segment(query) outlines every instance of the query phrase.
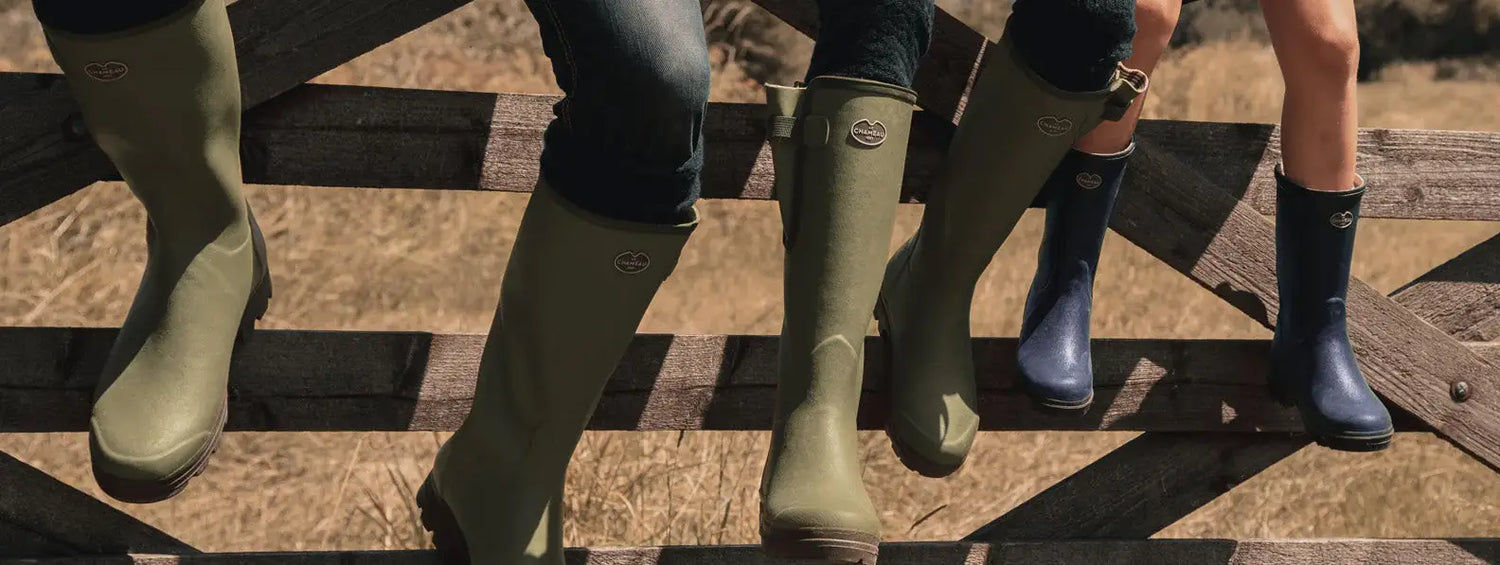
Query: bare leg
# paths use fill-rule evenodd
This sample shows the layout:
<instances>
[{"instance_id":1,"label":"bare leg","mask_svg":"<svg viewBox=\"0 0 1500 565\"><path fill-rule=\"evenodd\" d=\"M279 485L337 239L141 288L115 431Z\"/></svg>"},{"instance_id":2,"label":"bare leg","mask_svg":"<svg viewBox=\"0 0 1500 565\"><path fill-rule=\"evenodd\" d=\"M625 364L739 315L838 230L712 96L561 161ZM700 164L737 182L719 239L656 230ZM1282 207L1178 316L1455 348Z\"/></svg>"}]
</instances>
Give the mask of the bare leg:
<instances>
[{"instance_id":1,"label":"bare leg","mask_svg":"<svg viewBox=\"0 0 1500 565\"><path fill-rule=\"evenodd\" d=\"M1138 0L1135 13L1137 29L1133 42L1132 56L1122 63L1126 66L1150 74L1161 59L1177 24L1181 7L1181 0ZM1083 152L1095 154L1112 154L1124 150L1131 142L1147 95L1139 96L1124 117L1117 121L1106 121L1076 142L1074 147Z\"/></svg>"},{"instance_id":2,"label":"bare leg","mask_svg":"<svg viewBox=\"0 0 1500 565\"><path fill-rule=\"evenodd\" d=\"M1282 121L1282 157L1285 174L1296 183L1314 190L1345 191L1356 186L1355 160L1357 139L1356 72L1359 56L1354 0L1262 0L1261 5L1286 84Z\"/></svg>"}]
</instances>

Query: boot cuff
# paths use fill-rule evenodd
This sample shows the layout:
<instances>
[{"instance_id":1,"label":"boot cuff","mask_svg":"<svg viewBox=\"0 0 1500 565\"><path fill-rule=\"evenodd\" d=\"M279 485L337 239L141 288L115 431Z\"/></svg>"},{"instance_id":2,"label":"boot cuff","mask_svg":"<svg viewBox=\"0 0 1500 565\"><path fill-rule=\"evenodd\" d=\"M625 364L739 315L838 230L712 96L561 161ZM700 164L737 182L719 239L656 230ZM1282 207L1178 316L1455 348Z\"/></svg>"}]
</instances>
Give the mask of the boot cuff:
<instances>
[{"instance_id":1,"label":"boot cuff","mask_svg":"<svg viewBox=\"0 0 1500 565\"><path fill-rule=\"evenodd\" d=\"M608 217L587 210L569 200L555 190L544 179L539 178L531 197L545 199L553 205L566 211L584 221L610 229L640 233L673 233L687 235L693 233L699 222L699 213L696 207L689 208L692 214L691 220L675 224L660 224L628 221Z\"/></svg>"},{"instance_id":2,"label":"boot cuff","mask_svg":"<svg viewBox=\"0 0 1500 565\"><path fill-rule=\"evenodd\" d=\"M1119 63L1113 76L1104 89L1084 92L1066 90L1058 87L1041 76L1025 59L1015 45L1009 30L1010 22L1007 21L1006 29L998 42L989 43L987 51L999 49L1000 53L986 54L984 65L999 63L1001 56L1006 61L1022 71L1029 80L1053 96L1065 99L1093 99L1102 98L1107 100L1107 106L1103 115L1106 120L1117 121L1125 114L1136 98L1145 92L1149 85L1149 78L1147 74Z\"/></svg>"},{"instance_id":3,"label":"boot cuff","mask_svg":"<svg viewBox=\"0 0 1500 565\"><path fill-rule=\"evenodd\" d=\"M872 80L830 75L824 75L812 78L807 85L807 89L833 88L848 91L854 91L866 94L886 97L896 99L914 105L917 99L917 93L911 89L900 86Z\"/></svg>"},{"instance_id":4,"label":"boot cuff","mask_svg":"<svg viewBox=\"0 0 1500 565\"><path fill-rule=\"evenodd\" d=\"M1278 189L1278 196L1301 196L1308 199L1334 201L1347 201L1352 198L1356 203L1366 190L1366 184L1362 176L1356 175L1357 185L1351 189L1343 191L1326 191L1314 190L1301 185L1288 177L1285 173L1282 164L1278 163L1274 169L1274 173Z\"/></svg>"}]
</instances>

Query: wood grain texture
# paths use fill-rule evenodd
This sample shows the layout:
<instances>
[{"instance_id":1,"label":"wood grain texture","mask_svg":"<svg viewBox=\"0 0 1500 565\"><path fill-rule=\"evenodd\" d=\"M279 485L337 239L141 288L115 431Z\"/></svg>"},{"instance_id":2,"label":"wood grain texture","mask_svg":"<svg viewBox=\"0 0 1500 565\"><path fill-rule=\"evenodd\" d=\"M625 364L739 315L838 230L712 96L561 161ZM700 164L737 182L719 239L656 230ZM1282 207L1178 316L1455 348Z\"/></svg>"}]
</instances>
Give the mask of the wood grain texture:
<instances>
[{"instance_id":1,"label":"wood grain texture","mask_svg":"<svg viewBox=\"0 0 1500 565\"><path fill-rule=\"evenodd\" d=\"M229 429L237 431L453 430L463 419L471 402L483 336L393 332L258 331L233 366ZM1266 341L1098 340L1094 346L1097 386L1096 406L1085 418L1059 417L1037 412L1014 384L1015 339L980 339L975 342L975 361L980 374L983 430L1300 431L1297 413L1274 404L1264 391ZM597 430L768 430L774 399L777 338L770 336L697 336L641 335L632 344L608 386L590 427ZM85 431L91 390L114 335L114 329L0 328L0 359L7 359L7 370L0 373L0 432ZM881 340L868 340L866 392L858 424L864 429L880 429L886 418ZM1402 430L1423 430L1423 426L1404 423ZM1478 345L1487 355L1497 349Z\"/></svg>"},{"instance_id":2,"label":"wood grain texture","mask_svg":"<svg viewBox=\"0 0 1500 565\"><path fill-rule=\"evenodd\" d=\"M557 97L316 85L304 85L246 113L242 151L246 182L259 184L512 191L529 192L535 184L542 137ZM1500 134L1412 130L1364 130L1362 151L1369 155L1363 168L1373 187L1362 208L1366 217L1500 220ZM1274 192L1269 174L1276 161L1276 129L1271 125L1191 122L1145 122L1140 138L1167 148L1193 168L1212 176L1213 185L1247 197L1260 213L1274 214ZM706 198L769 199L773 176L759 105L712 103L705 123L706 147L703 193ZM952 127L935 114L923 112L916 117L903 190L903 201L921 202L939 170ZM0 75L0 84L12 83L16 92L34 91L59 82L54 75L21 75ZM43 204L40 193L18 193L11 203L0 202L1 210L23 210ZM76 162L69 174L88 168Z\"/></svg>"},{"instance_id":3,"label":"wood grain texture","mask_svg":"<svg viewBox=\"0 0 1500 565\"><path fill-rule=\"evenodd\" d=\"M1151 432L1142 434L965 537L965 541L994 541L1006 539L1145 539L1311 443L1304 434L1185 433Z\"/></svg>"},{"instance_id":4,"label":"wood grain texture","mask_svg":"<svg viewBox=\"0 0 1500 565\"><path fill-rule=\"evenodd\" d=\"M1135 565L1145 563L1156 565L1324 565L1357 563L1363 565L1482 565L1500 562L1500 539L1421 540L1344 539L1338 540L1252 540L1200 539L1196 540L1086 541L1022 541L999 543L891 543L882 545L879 562L892 565ZM0 565L431 565L440 563L435 553L426 551L213 554L197 556L146 555L35 560L0 560ZM766 557L757 546L671 546L665 547L567 550L567 565L774 565L788 563Z\"/></svg>"},{"instance_id":5,"label":"wood grain texture","mask_svg":"<svg viewBox=\"0 0 1500 565\"><path fill-rule=\"evenodd\" d=\"M1395 292L1392 297L1396 302L1441 330L1461 341L1492 341L1500 338L1500 236L1495 236L1434 269Z\"/></svg>"},{"instance_id":6,"label":"wood grain texture","mask_svg":"<svg viewBox=\"0 0 1500 565\"><path fill-rule=\"evenodd\" d=\"M1137 150L1110 227L1270 328L1277 304L1274 265L1274 236L1271 223L1253 211L1249 203L1208 187L1210 182L1185 163L1145 142ZM1349 293L1349 333L1367 380L1386 400L1433 426L1437 432L1494 468L1500 466L1500 370L1430 324L1357 279L1351 279ZM1461 381L1468 383L1472 396L1462 403L1449 399L1450 384Z\"/></svg>"},{"instance_id":7,"label":"wood grain texture","mask_svg":"<svg viewBox=\"0 0 1500 565\"><path fill-rule=\"evenodd\" d=\"M468 3L469 0L327 0L313 3L293 0L244 0L228 6L234 33L245 108L253 107ZM18 75L7 72L0 82L0 157L0 226L99 180L118 177L109 161L85 134L65 81L56 76Z\"/></svg>"},{"instance_id":8,"label":"wood grain texture","mask_svg":"<svg viewBox=\"0 0 1500 565\"><path fill-rule=\"evenodd\" d=\"M0 451L0 561L9 558L65 555L139 552L196 553L194 548L99 501Z\"/></svg>"}]
</instances>

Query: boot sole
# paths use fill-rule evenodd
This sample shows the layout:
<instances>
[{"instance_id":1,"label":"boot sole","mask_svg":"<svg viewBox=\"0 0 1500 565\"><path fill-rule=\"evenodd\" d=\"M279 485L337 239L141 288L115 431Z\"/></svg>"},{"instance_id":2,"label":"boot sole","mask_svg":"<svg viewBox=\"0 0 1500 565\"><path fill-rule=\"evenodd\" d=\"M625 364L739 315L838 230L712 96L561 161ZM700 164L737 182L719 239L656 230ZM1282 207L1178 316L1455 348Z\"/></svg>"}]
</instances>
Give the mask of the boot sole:
<instances>
[{"instance_id":1,"label":"boot sole","mask_svg":"<svg viewBox=\"0 0 1500 565\"><path fill-rule=\"evenodd\" d=\"M1372 452L1386 450L1393 441L1394 431L1392 427L1382 431L1367 433L1313 433L1316 443L1332 450L1350 452Z\"/></svg>"},{"instance_id":2,"label":"boot sole","mask_svg":"<svg viewBox=\"0 0 1500 565\"><path fill-rule=\"evenodd\" d=\"M1393 427L1381 431L1364 433L1354 432L1323 432L1311 429L1307 430L1317 444L1336 451L1355 452L1372 452L1386 450L1393 443L1394 431ZM1267 382L1270 394L1277 403L1287 408L1295 408L1297 405L1286 385L1278 380L1272 380Z\"/></svg>"},{"instance_id":3,"label":"boot sole","mask_svg":"<svg viewBox=\"0 0 1500 565\"><path fill-rule=\"evenodd\" d=\"M203 472L212 456L217 451L227 419L227 397L211 440L205 446L184 469L165 478L146 480L118 478L96 470L93 474L96 482L107 495L122 502L138 504L145 504L163 501L175 496L184 490L189 482Z\"/></svg>"},{"instance_id":4,"label":"boot sole","mask_svg":"<svg viewBox=\"0 0 1500 565\"><path fill-rule=\"evenodd\" d=\"M935 462L918 454L915 450L904 443L893 430L890 416L884 429L885 434L892 445L892 449L898 460L908 469L928 478L943 478L954 474L962 466L963 461L953 464ZM885 309L883 296L878 300L874 316L877 322L877 331L882 340L885 367L888 381L894 370L893 354L887 324L888 314ZM887 415L894 414L894 395L890 386L887 386Z\"/></svg>"},{"instance_id":5,"label":"boot sole","mask_svg":"<svg viewBox=\"0 0 1500 565\"><path fill-rule=\"evenodd\" d=\"M1084 416L1091 407L1095 397L1092 390L1087 398L1081 401L1069 401L1031 396L1032 400L1037 408L1045 412L1058 415L1075 416Z\"/></svg>"},{"instance_id":6,"label":"boot sole","mask_svg":"<svg viewBox=\"0 0 1500 565\"><path fill-rule=\"evenodd\" d=\"M138 504L146 504L164 501L180 494L191 480L202 473L219 446L227 420L228 399L227 394L211 439L184 469L165 478L145 480L120 478L94 470L95 481L106 494L119 501ZM248 340L256 321L262 318L267 310L272 293L271 276L267 273L252 291L246 305L234 343L235 351Z\"/></svg>"},{"instance_id":7,"label":"boot sole","mask_svg":"<svg viewBox=\"0 0 1500 565\"><path fill-rule=\"evenodd\" d=\"M470 560L466 540L450 508L437 493L429 476L418 491L416 501L420 510L420 520L424 529L432 534L432 541L440 556L442 563L454 565L470 565Z\"/></svg>"},{"instance_id":8,"label":"boot sole","mask_svg":"<svg viewBox=\"0 0 1500 565\"><path fill-rule=\"evenodd\" d=\"M878 557L879 537L865 532L832 528L780 529L762 527L761 537L763 550L770 556L782 559L814 560L829 563L852 565L876 565Z\"/></svg>"}]
</instances>

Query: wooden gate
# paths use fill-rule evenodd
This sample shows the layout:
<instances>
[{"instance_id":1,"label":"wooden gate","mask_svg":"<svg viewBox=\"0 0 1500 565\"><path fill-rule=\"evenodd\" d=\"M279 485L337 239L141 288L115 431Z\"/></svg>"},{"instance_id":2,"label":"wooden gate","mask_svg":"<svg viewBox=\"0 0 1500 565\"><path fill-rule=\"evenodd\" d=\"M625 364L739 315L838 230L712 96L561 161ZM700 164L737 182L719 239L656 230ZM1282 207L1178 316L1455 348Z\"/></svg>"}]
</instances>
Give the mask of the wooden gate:
<instances>
[{"instance_id":1,"label":"wooden gate","mask_svg":"<svg viewBox=\"0 0 1500 565\"><path fill-rule=\"evenodd\" d=\"M939 565L998 563L1322 564L1327 563L1436 564L1500 562L1500 539L1428 540L1156 540L1147 538L1308 444L1295 412L1275 405L1263 390L1268 342L1253 340L1098 340L1094 348L1099 397L1087 418L1056 418L1037 413L1013 384L1014 339L976 339L984 430L1121 430L1146 432L957 542L886 544L884 563ZM381 188L530 191L535 180L541 135L556 97L302 84L307 80L466 4L468 0L243 0L230 6L247 109L242 146L248 183ZM1147 121L1110 227L1269 328L1276 313L1271 168L1278 159L1278 130L1268 125ZM261 331L235 363L230 431L392 431L456 429L469 407L483 336L411 332ZM1497 235L1385 297L1356 278L1349 287L1350 335L1368 380L1393 409L1401 432L1434 432L1491 467L1500 470L1500 345L1486 343L1500 336L1500 240ZM774 336L639 335L611 381L591 430L768 430L772 411L777 341ZM0 452L0 563L384 564L437 562L430 551L204 554ZM1364 217L1500 221L1500 133L1363 129L1360 150L1363 172L1375 187L1362 204ZM0 226L100 180L118 179L106 157L91 143L60 75L0 72ZM93 383L115 333L109 329L0 327L0 432L84 431ZM951 16L940 11L932 48L917 77L920 98L903 199L919 203L936 169L987 40ZM708 160L703 189L707 198L767 199L773 177L758 106L714 103L707 118ZM755 547L571 549L570 564L771 564ZM884 427L883 366L871 362L860 420L862 430ZM811 0L758 0L759 4L810 36L817 33ZM871 338L869 360L881 359L879 339Z\"/></svg>"}]
</instances>

